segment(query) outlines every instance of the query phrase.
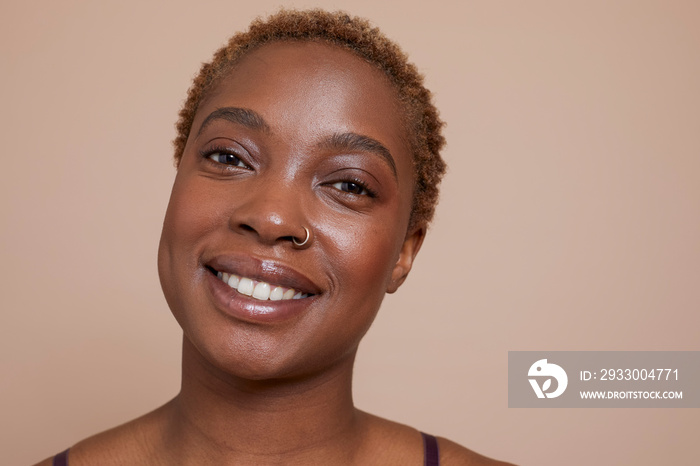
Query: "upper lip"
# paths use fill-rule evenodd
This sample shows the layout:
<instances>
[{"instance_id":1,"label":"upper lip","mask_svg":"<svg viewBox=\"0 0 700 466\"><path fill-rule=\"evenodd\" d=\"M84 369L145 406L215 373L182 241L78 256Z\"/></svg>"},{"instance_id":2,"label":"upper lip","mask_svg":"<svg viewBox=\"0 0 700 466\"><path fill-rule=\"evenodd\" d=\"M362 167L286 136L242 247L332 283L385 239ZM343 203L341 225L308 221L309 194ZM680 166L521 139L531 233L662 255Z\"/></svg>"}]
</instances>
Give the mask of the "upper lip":
<instances>
[{"instance_id":1,"label":"upper lip","mask_svg":"<svg viewBox=\"0 0 700 466\"><path fill-rule=\"evenodd\" d=\"M291 267L274 260L260 258L248 255L236 254L221 254L215 256L204 263L205 266L220 272L234 274L270 284L294 289L310 295L321 293L321 288L305 275Z\"/></svg>"}]
</instances>

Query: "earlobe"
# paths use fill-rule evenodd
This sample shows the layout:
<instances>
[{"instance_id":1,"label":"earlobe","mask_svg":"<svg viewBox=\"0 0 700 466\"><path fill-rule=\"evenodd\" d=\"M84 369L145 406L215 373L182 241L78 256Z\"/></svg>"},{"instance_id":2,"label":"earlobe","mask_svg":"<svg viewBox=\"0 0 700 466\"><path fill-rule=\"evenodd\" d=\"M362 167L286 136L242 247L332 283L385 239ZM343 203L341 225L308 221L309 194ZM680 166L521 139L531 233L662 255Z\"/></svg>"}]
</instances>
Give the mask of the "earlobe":
<instances>
[{"instance_id":1,"label":"earlobe","mask_svg":"<svg viewBox=\"0 0 700 466\"><path fill-rule=\"evenodd\" d=\"M426 231L426 225L420 224L412 229L407 235L404 241L397 261L392 272L391 280L387 288L387 293L394 293L401 285L405 280L412 267L413 262L422 244Z\"/></svg>"}]
</instances>

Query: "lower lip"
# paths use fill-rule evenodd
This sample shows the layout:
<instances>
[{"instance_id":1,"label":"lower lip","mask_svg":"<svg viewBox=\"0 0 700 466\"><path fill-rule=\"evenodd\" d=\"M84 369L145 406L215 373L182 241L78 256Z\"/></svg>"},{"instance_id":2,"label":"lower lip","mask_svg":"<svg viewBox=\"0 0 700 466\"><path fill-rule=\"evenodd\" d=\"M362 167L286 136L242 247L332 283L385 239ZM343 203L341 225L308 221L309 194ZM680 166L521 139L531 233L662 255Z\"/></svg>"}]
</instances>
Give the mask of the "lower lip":
<instances>
[{"instance_id":1,"label":"lower lip","mask_svg":"<svg viewBox=\"0 0 700 466\"><path fill-rule=\"evenodd\" d=\"M273 301L269 300L260 300L241 294L207 270L206 277L207 284L216 304L224 313L237 319L252 323L274 323L286 321L302 314L306 311L314 296L304 298Z\"/></svg>"}]
</instances>

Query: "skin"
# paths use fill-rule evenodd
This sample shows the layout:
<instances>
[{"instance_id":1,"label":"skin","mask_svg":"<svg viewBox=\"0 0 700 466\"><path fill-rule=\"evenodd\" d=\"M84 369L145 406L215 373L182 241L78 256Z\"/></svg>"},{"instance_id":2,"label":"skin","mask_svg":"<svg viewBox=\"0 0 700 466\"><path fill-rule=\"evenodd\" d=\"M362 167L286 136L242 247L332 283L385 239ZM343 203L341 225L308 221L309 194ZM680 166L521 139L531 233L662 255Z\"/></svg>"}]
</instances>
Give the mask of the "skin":
<instances>
[{"instance_id":1,"label":"skin","mask_svg":"<svg viewBox=\"0 0 700 466\"><path fill-rule=\"evenodd\" d=\"M424 237L425 224L408 230L414 183L412 161L395 91L383 73L349 52L333 46L309 43L271 43L247 54L199 106L176 178L164 224L159 254L159 273L168 304L183 329L183 372L181 392L170 403L134 421L88 439L71 448L70 464L341 464L423 465L423 443L417 430L364 413L354 407L351 394L352 366L359 342L371 324L386 292L394 292L405 280ZM214 275L223 268L305 290L312 295L293 304L291 313L277 313L286 308L232 293L233 313L228 306L228 291ZM441 464L499 464L447 440L440 438ZM313 233L308 243L300 248L292 241L305 239L304 225ZM273 318L260 317L260 312L272 309Z\"/></svg>"}]
</instances>

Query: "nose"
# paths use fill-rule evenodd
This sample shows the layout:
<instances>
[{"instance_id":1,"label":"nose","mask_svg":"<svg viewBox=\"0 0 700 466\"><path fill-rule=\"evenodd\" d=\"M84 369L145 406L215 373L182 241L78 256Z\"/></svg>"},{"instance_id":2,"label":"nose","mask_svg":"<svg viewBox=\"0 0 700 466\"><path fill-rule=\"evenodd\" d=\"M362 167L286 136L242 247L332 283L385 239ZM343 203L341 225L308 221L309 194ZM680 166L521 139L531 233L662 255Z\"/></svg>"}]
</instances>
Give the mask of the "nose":
<instances>
[{"instance_id":1,"label":"nose","mask_svg":"<svg viewBox=\"0 0 700 466\"><path fill-rule=\"evenodd\" d=\"M229 221L229 227L234 232L255 237L257 241L267 245L287 244L299 247L308 238L301 193L291 181L282 181L264 182L257 180L253 186L248 186L234 204Z\"/></svg>"}]
</instances>

